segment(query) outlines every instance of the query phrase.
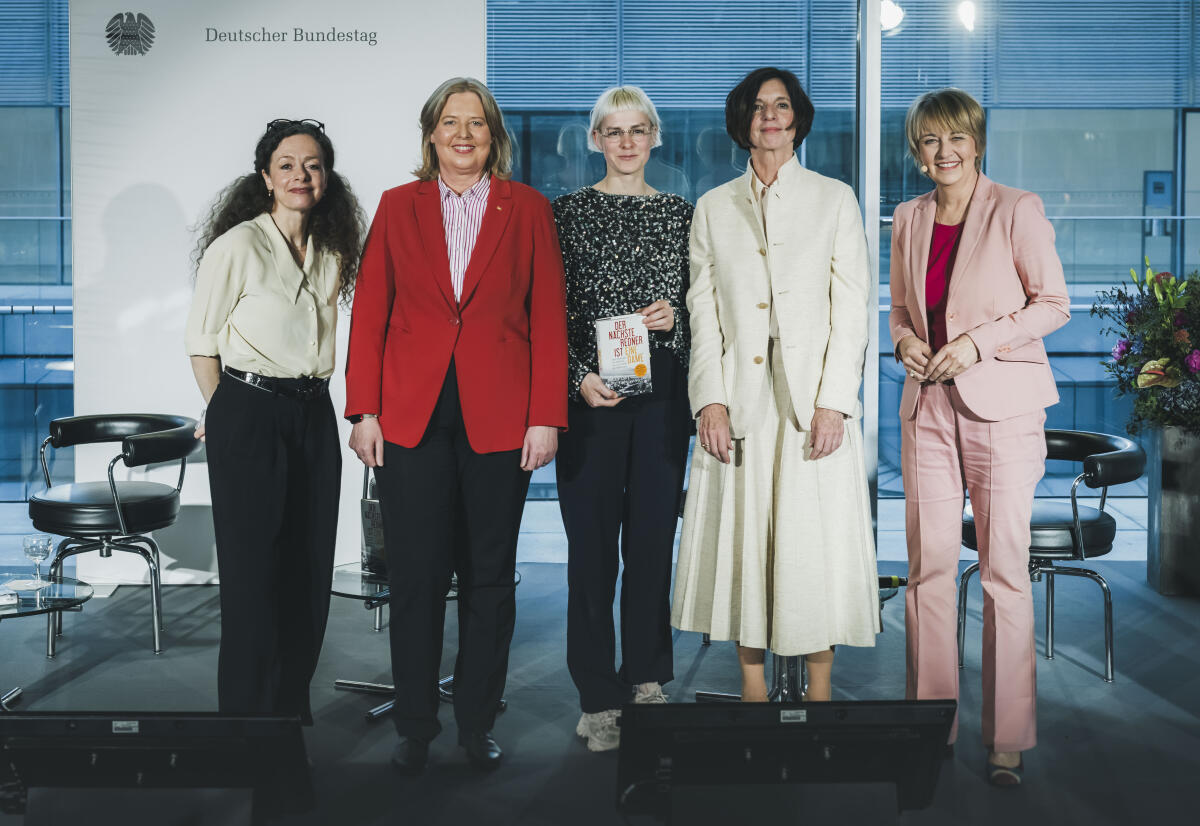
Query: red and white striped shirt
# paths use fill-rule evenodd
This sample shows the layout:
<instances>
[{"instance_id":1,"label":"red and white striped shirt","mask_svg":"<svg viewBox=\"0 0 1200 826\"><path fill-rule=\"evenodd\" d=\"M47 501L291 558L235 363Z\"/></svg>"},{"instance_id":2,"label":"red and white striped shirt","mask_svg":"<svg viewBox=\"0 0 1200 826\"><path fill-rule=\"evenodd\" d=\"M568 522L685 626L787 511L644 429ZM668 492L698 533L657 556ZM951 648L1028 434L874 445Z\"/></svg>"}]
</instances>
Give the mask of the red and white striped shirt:
<instances>
[{"instance_id":1,"label":"red and white striped shirt","mask_svg":"<svg viewBox=\"0 0 1200 826\"><path fill-rule=\"evenodd\" d=\"M446 185L439 176L438 183L441 199L441 209L450 268L452 285L456 301L461 301L464 277L480 229L490 190L490 176L485 174L478 182L459 195Z\"/></svg>"}]
</instances>

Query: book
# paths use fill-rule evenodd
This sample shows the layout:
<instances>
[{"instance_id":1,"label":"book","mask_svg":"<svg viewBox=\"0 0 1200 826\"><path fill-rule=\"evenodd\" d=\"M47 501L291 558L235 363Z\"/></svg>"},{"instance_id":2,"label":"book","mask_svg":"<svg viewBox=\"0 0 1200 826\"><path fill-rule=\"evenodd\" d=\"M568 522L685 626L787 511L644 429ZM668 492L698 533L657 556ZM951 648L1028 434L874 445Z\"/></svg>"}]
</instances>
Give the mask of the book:
<instances>
[{"instance_id":1,"label":"book","mask_svg":"<svg viewBox=\"0 0 1200 826\"><path fill-rule=\"evenodd\" d=\"M595 320L599 375L608 387L623 396L630 396L650 393L652 389L649 342L644 317L637 313Z\"/></svg>"}]
</instances>

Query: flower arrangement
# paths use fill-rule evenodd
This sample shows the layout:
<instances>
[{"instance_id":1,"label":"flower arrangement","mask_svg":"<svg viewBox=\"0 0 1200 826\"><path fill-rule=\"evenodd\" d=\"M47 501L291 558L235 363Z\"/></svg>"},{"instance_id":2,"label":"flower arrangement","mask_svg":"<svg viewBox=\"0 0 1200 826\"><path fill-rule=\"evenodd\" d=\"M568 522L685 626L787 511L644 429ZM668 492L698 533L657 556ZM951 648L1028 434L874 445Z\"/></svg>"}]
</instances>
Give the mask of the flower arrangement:
<instances>
[{"instance_id":1,"label":"flower arrangement","mask_svg":"<svg viewBox=\"0 0 1200 826\"><path fill-rule=\"evenodd\" d=\"M1134 395L1133 415L1127 427L1130 433L1137 433L1145 426L1159 427L1176 426L1194 434L1200 434L1200 297L1200 273L1194 272L1182 280L1168 272L1154 273L1147 258L1144 276L1131 268L1132 286L1124 284L1099 292L1090 314L1111 322L1101 331L1119 336L1109 359L1102 364L1117 381L1118 395Z\"/></svg>"}]
</instances>

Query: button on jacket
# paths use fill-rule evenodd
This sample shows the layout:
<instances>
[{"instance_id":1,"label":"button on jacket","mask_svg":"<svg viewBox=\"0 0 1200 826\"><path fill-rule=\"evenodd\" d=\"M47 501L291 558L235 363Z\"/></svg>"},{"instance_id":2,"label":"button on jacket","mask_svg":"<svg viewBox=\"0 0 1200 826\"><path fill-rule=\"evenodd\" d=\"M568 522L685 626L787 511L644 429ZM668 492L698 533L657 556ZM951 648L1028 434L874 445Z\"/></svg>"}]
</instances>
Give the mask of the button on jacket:
<instances>
[{"instance_id":1,"label":"button on jacket","mask_svg":"<svg viewBox=\"0 0 1200 826\"><path fill-rule=\"evenodd\" d=\"M978 417L991 422L1041 410L1058 402L1059 398L1042 338L1069 321L1069 300L1062 267L1055 248L1053 228L1045 216L1041 199L1033 193L997 184L981 174L969 204L946 297L946 333L948 342L965 333L976 344L981 360L953 379L962 402ZM926 318L925 280L936 210L935 191L895 207L892 232L890 329L894 346L910 334L929 342ZM920 384L910 376L905 379L900 414L903 420L915 416Z\"/></svg>"},{"instance_id":2,"label":"button on jacket","mask_svg":"<svg viewBox=\"0 0 1200 826\"><path fill-rule=\"evenodd\" d=\"M784 164L764 197L771 202L763 211L755 204L752 166L744 175L705 194L697 204L691 235L691 284L686 301L693 321L689 395L694 416L709 403L722 403L729 408L732 435L739 439L764 415L766 358L774 317L795 415L802 428L808 429L816 406L838 411L849 416L862 415L858 396L867 341L870 271L861 217L853 192L846 184L804 169L794 157Z\"/></svg>"},{"instance_id":3,"label":"button on jacket","mask_svg":"<svg viewBox=\"0 0 1200 826\"><path fill-rule=\"evenodd\" d=\"M186 327L185 345L189 356L219 357L225 366L272 377L329 376L334 368L339 277L337 257L332 253L316 251L310 236L303 268L296 265L289 247L268 212L237 225L212 242L204 254L198 272L195 292Z\"/></svg>"}]
</instances>

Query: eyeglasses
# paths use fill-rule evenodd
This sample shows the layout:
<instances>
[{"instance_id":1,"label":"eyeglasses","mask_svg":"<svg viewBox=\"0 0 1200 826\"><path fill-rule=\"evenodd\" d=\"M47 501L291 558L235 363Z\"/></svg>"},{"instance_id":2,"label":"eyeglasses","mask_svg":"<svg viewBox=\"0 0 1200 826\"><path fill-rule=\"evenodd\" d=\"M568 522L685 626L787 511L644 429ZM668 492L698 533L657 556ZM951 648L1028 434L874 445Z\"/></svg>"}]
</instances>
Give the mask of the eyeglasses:
<instances>
[{"instance_id":1,"label":"eyeglasses","mask_svg":"<svg viewBox=\"0 0 1200 826\"><path fill-rule=\"evenodd\" d=\"M304 125L316 128L323 133L325 132L325 125L321 122L314 119L303 119L297 120L285 118L281 118L270 121L267 125L267 131L279 129L295 125Z\"/></svg>"},{"instance_id":2,"label":"eyeglasses","mask_svg":"<svg viewBox=\"0 0 1200 826\"><path fill-rule=\"evenodd\" d=\"M600 136L606 141L611 142L618 142L623 140L628 135L634 142L641 142L646 140L650 137L654 130L650 127L634 127L628 130L614 128L600 132Z\"/></svg>"}]
</instances>

